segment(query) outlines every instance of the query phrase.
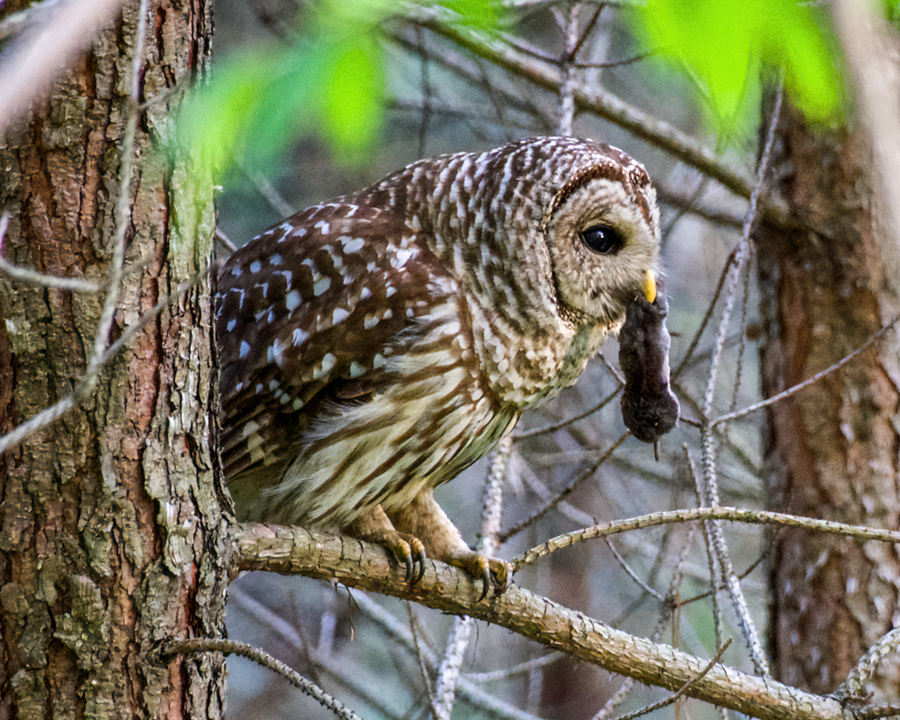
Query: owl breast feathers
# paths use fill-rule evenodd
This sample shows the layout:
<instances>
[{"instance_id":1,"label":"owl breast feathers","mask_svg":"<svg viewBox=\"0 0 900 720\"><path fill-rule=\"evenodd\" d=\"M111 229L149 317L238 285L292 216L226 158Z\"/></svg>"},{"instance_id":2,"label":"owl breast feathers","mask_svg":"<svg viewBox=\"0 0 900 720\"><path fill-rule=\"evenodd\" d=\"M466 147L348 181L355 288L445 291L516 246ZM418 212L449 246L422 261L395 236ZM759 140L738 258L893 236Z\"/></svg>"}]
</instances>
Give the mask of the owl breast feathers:
<instances>
[{"instance_id":1,"label":"owl breast feathers","mask_svg":"<svg viewBox=\"0 0 900 720\"><path fill-rule=\"evenodd\" d=\"M515 423L521 413L574 382L609 333L621 325L627 304L641 291L653 300L659 248L658 209L645 169L619 149L587 140L548 137L516 141L489 152L454 154L418 161L365 189L301 211L248 242L223 265L218 278L217 331L221 367L222 449L227 478L240 518L343 531L387 545L414 582L426 554L462 567L501 591L507 582L506 564L471 551L434 500L431 491L485 454Z\"/></svg>"}]
</instances>

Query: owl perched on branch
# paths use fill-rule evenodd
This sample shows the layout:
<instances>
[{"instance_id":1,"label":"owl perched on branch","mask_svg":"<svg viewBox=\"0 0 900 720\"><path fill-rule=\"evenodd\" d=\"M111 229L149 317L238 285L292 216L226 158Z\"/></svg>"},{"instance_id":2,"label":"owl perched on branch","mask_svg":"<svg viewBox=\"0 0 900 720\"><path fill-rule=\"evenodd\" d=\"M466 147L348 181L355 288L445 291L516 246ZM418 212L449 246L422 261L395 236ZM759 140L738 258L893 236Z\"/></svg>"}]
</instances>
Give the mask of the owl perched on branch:
<instances>
[{"instance_id":1,"label":"owl perched on branch","mask_svg":"<svg viewBox=\"0 0 900 720\"><path fill-rule=\"evenodd\" d=\"M221 268L218 281L217 330L221 364L222 448L226 475L240 518L343 531L385 545L406 568L408 581L416 582L426 555L460 567L500 592L508 582L505 562L473 552L433 498L433 490L487 453L525 411L573 384L606 337L621 326L627 305L640 293L654 302L659 248L658 212L654 192L644 168L621 150L589 140L546 137L516 141L488 152L454 154L418 161L365 189L301 211L241 247Z\"/></svg>"}]
</instances>

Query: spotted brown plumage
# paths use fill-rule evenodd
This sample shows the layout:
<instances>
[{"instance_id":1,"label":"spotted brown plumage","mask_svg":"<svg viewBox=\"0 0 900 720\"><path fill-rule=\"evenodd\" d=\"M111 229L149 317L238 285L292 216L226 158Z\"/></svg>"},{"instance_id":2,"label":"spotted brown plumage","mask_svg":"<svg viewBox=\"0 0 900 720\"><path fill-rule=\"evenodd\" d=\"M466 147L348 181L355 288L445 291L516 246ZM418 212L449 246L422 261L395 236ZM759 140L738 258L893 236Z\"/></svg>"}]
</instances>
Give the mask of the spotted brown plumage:
<instances>
[{"instance_id":1,"label":"spotted brown plumage","mask_svg":"<svg viewBox=\"0 0 900 720\"><path fill-rule=\"evenodd\" d=\"M385 544L408 568L426 555L455 564L502 590L507 582L507 564L472 552L433 499L432 490L485 454L514 424L522 412L574 382L610 331L616 331L636 290L652 296L658 261L659 233L655 195L644 168L620 150L585 139L537 138L517 141L486 153L460 153L416 162L368 188L300 212L263 233L236 252L219 271L217 330L221 364L222 448L227 479L240 517L344 531Z\"/></svg>"}]
</instances>

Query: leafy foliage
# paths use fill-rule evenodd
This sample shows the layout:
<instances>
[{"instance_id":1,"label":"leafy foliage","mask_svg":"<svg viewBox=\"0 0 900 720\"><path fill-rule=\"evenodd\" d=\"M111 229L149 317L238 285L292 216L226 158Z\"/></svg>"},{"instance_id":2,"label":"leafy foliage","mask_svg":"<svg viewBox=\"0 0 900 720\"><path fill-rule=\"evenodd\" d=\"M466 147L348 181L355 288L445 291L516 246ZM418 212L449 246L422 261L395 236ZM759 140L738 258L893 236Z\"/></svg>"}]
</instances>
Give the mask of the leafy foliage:
<instances>
[{"instance_id":1,"label":"leafy foliage","mask_svg":"<svg viewBox=\"0 0 900 720\"><path fill-rule=\"evenodd\" d=\"M207 90L194 97L180 118L180 140L224 172L235 157L251 160L264 160L278 154L292 140L306 133L320 132L342 160L351 163L362 156L377 137L381 128L386 80L384 51L379 39L380 26L398 9L392 0L325 0L312 9L305 21L306 29L291 43L242 51L214 68L214 78ZM498 25L500 5L496 0L457 0L441 4L453 12L462 26L489 32Z\"/></svg>"},{"instance_id":2,"label":"leafy foliage","mask_svg":"<svg viewBox=\"0 0 900 720\"><path fill-rule=\"evenodd\" d=\"M721 135L741 134L756 127L761 84L767 72L781 72L792 98L810 120L822 122L833 121L841 116L843 100L843 80L837 53L824 26L826 20L820 8L790 0L747 0L738 4L716 0L653 0L632 13L633 24L649 50L659 52L680 65L690 74L704 99L710 122Z\"/></svg>"}]
</instances>

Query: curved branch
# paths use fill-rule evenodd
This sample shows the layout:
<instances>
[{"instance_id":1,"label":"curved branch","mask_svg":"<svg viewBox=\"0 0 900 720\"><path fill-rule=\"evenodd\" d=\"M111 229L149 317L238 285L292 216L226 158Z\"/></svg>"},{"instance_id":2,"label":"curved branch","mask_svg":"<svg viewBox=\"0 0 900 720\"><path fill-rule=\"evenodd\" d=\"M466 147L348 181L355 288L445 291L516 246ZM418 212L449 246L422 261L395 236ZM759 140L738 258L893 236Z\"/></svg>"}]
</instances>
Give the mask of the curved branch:
<instances>
[{"instance_id":1,"label":"curved branch","mask_svg":"<svg viewBox=\"0 0 900 720\"><path fill-rule=\"evenodd\" d=\"M749 675L718 663L699 678L708 662L673 648L615 630L594 619L513 585L502 595L479 601L480 585L461 571L441 563L427 562L423 578L413 589L400 579L403 573L389 561L383 548L347 537L296 528L246 523L231 527L236 570L261 570L314 577L406 599L452 614L464 614L499 625L533 640L614 672L675 691L695 679L687 692L689 696L760 718L793 718L797 720L837 720L845 716L837 699L810 694L773 681Z\"/></svg>"},{"instance_id":2,"label":"curved branch","mask_svg":"<svg viewBox=\"0 0 900 720\"><path fill-rule=\"evenodd\" d=\"M900 532L877 528L842 523L769 511L750 510L741 508L719 506L710 508L698 508L659 512L584 528L557 536L517 556L511 563L515 571L553 552L583 541L661 525L697 521L722 520L758 524L773 524L789 526L852 537L862 540L873 540L892 543L900 543Z\"/></svg>"}]
</instances>

